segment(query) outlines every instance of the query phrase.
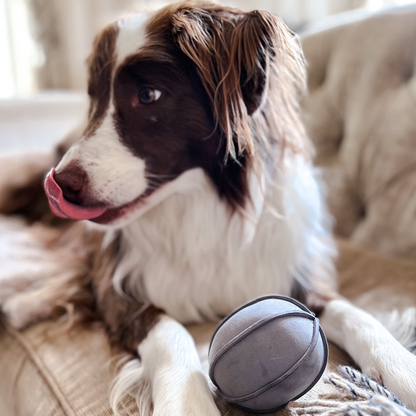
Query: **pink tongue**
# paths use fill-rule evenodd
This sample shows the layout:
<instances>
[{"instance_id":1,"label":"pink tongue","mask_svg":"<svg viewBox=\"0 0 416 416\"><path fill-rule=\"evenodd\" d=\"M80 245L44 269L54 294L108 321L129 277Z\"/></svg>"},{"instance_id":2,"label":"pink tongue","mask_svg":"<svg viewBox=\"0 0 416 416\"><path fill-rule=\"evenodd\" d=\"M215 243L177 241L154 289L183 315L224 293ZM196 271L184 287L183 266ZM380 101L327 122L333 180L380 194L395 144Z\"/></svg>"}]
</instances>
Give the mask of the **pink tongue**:
<instances>
[{"instance_id":1,"label":"pink tongue","mask_svg":"<svg viewBox=\"0 0 416 416\"><path fill-rule=\"evenodd\" d=\"M80 220L86 220L98 217L106 211L106 208L102 207L85 207L73 204L69 202L63 197L63 193L61 189L54 179L55 168L53 168L46 177L44 184L45 191L48 197L50 206L53 212L59 217Z\"/></svg>"}]
</instances>

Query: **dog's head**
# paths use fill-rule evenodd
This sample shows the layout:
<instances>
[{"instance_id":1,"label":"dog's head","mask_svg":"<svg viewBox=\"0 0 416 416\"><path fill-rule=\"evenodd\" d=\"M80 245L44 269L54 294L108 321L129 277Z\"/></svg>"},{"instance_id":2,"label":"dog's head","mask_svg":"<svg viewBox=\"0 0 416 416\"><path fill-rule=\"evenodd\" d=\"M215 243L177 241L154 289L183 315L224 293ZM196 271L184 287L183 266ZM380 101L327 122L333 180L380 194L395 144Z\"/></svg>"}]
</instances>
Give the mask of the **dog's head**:
<instances>
[{"instance_id":1,"label":"dog's head","mask_svg":"<svg viewBox=\"0 0 416 416\"><path fill-rule=\"evenodd\" d=\"M303 89L304 77L302 54L297 41L280 19L266 12L255 11L250 13L202 2L169 5L155 13L143 14L120 20L107 28L97 37L89 63L89 87L90 104L88 125L80 139L71 147L57 167L46 177L45 186L52 209L60 216L77 219L89 219L99 224L120 225L192 182L192 171L204 172L222 198L234 209L245 209L250 197L248 174L254 165L263 167L274 163L283 147L288 144L296 151L303 147L303 134L298 117L299 92Z\"/></svg>"}]
</instances>

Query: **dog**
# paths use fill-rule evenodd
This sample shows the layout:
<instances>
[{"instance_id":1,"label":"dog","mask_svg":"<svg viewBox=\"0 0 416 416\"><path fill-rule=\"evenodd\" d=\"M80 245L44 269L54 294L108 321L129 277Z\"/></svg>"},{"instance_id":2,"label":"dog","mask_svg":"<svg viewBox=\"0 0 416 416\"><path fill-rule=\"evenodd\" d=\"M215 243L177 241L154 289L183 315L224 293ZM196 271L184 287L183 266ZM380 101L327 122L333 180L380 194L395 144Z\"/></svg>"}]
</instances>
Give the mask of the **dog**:
<instances>
[{"instance_id":1,"label":"dog","mask_svg":"<svg viewBox=\"0 0 416 416\"><path fill-rule=\"evenodd\" d=\"M89 61L88 92L90 99L87 127L68 150L58 149L63 157L46 177L44 185L52 211L59 217L84 221L70 226L51 253L83 267L64 273L57 266L55 275L41 278L41 287L27 291L29 277L0 282L1 308L14 326L21 327L52 314L62 304L86 305L102 318L111 339L141 359L127 363L116 379L110 399L114 412L139 380L151 388L153 415L219 415L191 338L182 324L220 319L254 298L271 293L293 296L318 314L328 339L347 351L365 373L380 380L410 407L416 409L416 358L396 340L380 322L336 293L333 259L336 251L330 230L330 222L311 160L312 151L300 119L300 102L305 92L305 63L297 38L277 16L261 11L246 12L200 1L171 4L159 10L122 19L104 29L96 40ZM143 404L142 415L151 414L148 405Z\"/></svg>"}]
</instances>

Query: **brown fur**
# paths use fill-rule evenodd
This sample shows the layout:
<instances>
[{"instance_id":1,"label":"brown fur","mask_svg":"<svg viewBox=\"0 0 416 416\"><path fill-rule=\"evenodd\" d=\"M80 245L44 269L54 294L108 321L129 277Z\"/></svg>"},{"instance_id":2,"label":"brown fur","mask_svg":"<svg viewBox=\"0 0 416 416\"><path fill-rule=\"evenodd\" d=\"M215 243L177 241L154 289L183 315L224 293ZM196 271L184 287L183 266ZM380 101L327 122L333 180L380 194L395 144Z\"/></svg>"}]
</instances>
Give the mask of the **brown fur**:
<instances>
[{"instance_id":1,"label":"brown fur","mask_svg":"<svg viewBox=\"0 0 416 416\"><path fill-rule=\"evenodd\" d=\"M13 271L8 265L0 274L1 287L0 298L0 304L15 326L21 328L34 321L52 316L60 316L65 312L69 322L91 319L94 314L94 300L91 289L90 274L92 253L96 252L101 238L100 234L87 232L85 225L80 223L53 228L38 224L31 227L24 227L16 228L19 223L16 219L14 227L9 230L2 223L2 235L9 233L9 242L14 248L13 256L19 256L27 261Z\"/></svg>"},{"instance_id":2,"label":"brown fur","mask_svg":"<svg viewBox=\"0 0 416 416\"><path fill-rule=\"evenodd\" d=\"M63 156L74 142L78 140L87 125L83 123L68 134L51 154L43 155L34 158L32 154L21 156L15 160L4 160L0 162L4 171L2 174L10 176L11 180L8 182L3 178L4 184L0 184L0 214L7 215L18 215L24 217L29 224L40 222L45 225L61 227L67 225L69 221L58 217L52 213L49 207L48 199L45 193L43 185L47 173L52 167L57 165ZM12 169L18 169L20 174L23 174L28 179L15 183L16 179L19 175Z\"/></svg>"},{"instance_id":3,"label":"brown fur","mask_svg":"<svg viewBox=\"0 0 416 416\"><path fill-rule=\"evenodd\" d=\"M58 230L47 239L43 238L45 247L49 250L54 261L54 276L45 280L45 284L34 292L27 295L43 299L42 305L45 310L45 318L51 315L59 318L65 313L66 328L70 329L78 323L94 322L98 320L103 321L112 343L119 346L133 354L137 354L137 346L144 339L162 311L147 303L133 300L116 293L112 284L112 276L117 262L118 244L117 240L103 248L103 232L89 230L83 223L78 223L62 231Z\"/></svg>"},{"instance_id":4,"label":"brown fur","mask_svg":"<svg viewBox=\"0 0 416 416\"><path fill-rule=\"evenodd\" d=\"M208 173L221 196L229 202L230 207L244 213L248 196L247 168L256 168L258 176L265 171L271 178L274 169L278 167L285 147L294 152L303 152L306 147L305 134L299 119L299 99L305 88L303 58L297 41L281 20L267 12L256 11L248 13L203 2L186 2L165 7L147 24L148 44L138 54L131 56L114 72L116 56L115 47L118 29L115 24L109 26L97 38L89 62L89 93L91 100L88 125L84 134L87 138L96 131L107 111L113 87L116 107L115 123L120 136L127 146L146 161L150 177L157 177L145 192L146 197L165 183L174 179L189 168L200 166ZM182 103L172 103L171 108L158 102L132 115L129 95L134 89L135 79L126 75L136 65L139 69L156 63L171 67L172 73L187 72L195 94L188 94L185 100L189 107L186 120L173 116ZM64 198L81 205L101 205L85 187L75 195L64 190ZM209 102L211 116L203 113L207 111L190 102L198 96L198 103ZM105 223L113 219L109 212L95 222ZM161 124L149 121L165 119L168 115L172 116L170 120ZM182 135L187 131L188 137L176 136L178 130ZM189 123L175 130L175 124ZM146 72L148 76L154 72L151 68ZM183 69L177 72L179 62ZM191 113L200 110L200 116ZM193 133L195 126L200 135ZM204 88L197 87L200 82ZM159 159L163 155L163 164Z\"/></svg>"},{"instance_id":5,"label":"brown fur","mask_svg":"<svg viewBox=\"0 0 416 416\"><path fill-rule=\"evenodd\" d=\"M31 178L31 181L20 187L12 189L5 199L7 202L4 206L0 208L0 213L4 215L20 215L25 217L29 223L40 222L51 225L56 225L61 224L63 220L53 214L50 210L48 200L44 191L43 184L46 173L41 172Z\"/></svg>"},{"instance_id":6,"label":"brown fur","mask_svg":"<svg viewBox=\"0 0 416 416\"><path fill-rule=\"evenodd\" d=\"M149 331L157 322L158 318L163 311L144 301L133 300L126 295L122 296L115 291L112 280L119 250L118 241L114 241L110 246L103 250L96 256L92 272L93 286L95 293L97 311L103 319L112 344L117 344L126 350L133 354L137 354L137 347L146 336Z\"/></svg>"},{"instance_id":7,"label":"brown fur","mask_svg":"<svg viewBox=\"0 0 416 416\"><path fill-rule=\"evenodd\" d=\"M304 91L305 72L302 53L296 39L280 19L266 12L247 13L202 2L168 6L158 13L148 26L149 42L148 57L171 63L173 54L178 50L193 63L207 96L219 141L219 172L211 176L221 195L226 197L232 208L243 208L248 194L246 167L255 165L255 159L261 160L264 171L271 174L283 157L285 149L295 153L303 153L307 158L308 148L305 133L299 118L299 101ZM50 281L49 296L57 308L69 310L72 303L74 316L94 317L97 312L104 321L111 338L131 352L137 352L137 347L157 320L162 311L143 301L132 301L119 295L113 288L112 279L119 252L118 241L102 249L102 233L87 233L79 227L73 234L69 231L58 241L62 249L84 240L82 251L74 263L81 266L69 277ZM89 137L96 131L106 113L109 104L115 61L115 43L118 29L113 24L97 38L90 60L89 93L91 100L88 126L84 134ZM325 292L333 293L325 286L304 297L304 301L314 310L319 310L326 297ZM124 67L132 63L137 57L127 57ZM293 291L297 298L302 298L302 288ZM140 52L143 60L146 50ZM119 113L118 124L123 121Z\"/></svg>"},{"instance_id":8,"label":"brown fur","mask_svg":"<svg viewBox=\"0 0 416 416\"><path fill-rule=\"evenodd\" d=\"M300 151L306 147L303 128L299 120L299 99L305 90L305 74L303 56L297 40L280 18L263 11L255 11L247 13L206 2L187 2L168 6L158 13L148 25L147 29L152 41L157 43L156 38L163 40L167 33L173 32L175 40L181 49L196 65L205 88L209 96L214 117L224 135L227 145L227 154L235 159L242 154L255 154L258 146L257 140L266 140L268 148L274 142L289 145L294 151ZM272 138L265 130L263 136L253 137L253 133L258 130L251 125L249 118L263 103L269 108L265 111L260 111L255 119L268 123L267 130L274 133ZM273 108L274 116L269 110Z\"/></svg>"},{"instance_id":9,"label":"brown fur","mask_svg":"<svg viewBox=\"0 0 416 416\"><path fill-rule=\"evenodd\" d=\"M280 19L266 12L254 12L246 14L236 10L203 3L168 6L156 15L147 28L150 40L148 48L124 62L124 67L135 62L159 59L167 65L172 64L172 55L165 45L170 44L172 37L181 50L195 65L209 99L214 118L225 140L224 161L228 155L244 166L248 158L260 156L262 160L267 160L267 152L271 163L281 160L276 153L287 147L293 152L309 152L303 128L300 121L298 104L304 90L304 70L302 53L296 39ZM137 350L137 346L156 321L162 311L144 302L136 302L122 298L115 292L111 281L117 255L117 242L95 261L100 267L95 269L98 310L103 316L111 337L133 352ZM318 313L335 293L326 282L320 282L313 291L294 290L293 294L300 298L313 310ZM242 195L241 189L236 188L236 194Z\"/></svg>"},{"instance_id":10,"label":"brown fur","mask_svg":"<svg viewBox=\"0 0 416 416\"><path fill-rule=\"evenodd\" d=\"M112 282L114 268L117 262L118 240L103 248L103 232L89 230L83 223L76 223L68 227L51 229L40 226L26 231L31 237L30 241L36 241L36 246L28 247L31 257L37 252L43 265L39 274L34 273L29 276L18 276L2 281L2 290L0 294L0 302L10 314L12 325L22 328L37 320L53 317L61 320L60 329L70 330L79 323L92 323L98 321L103 321L112 343L133 354L137 354L137 347L157 321L162 311L143 301L137 301L121 296L115 292ZM15 314L18 320L12 319Z\"/></svg>"},{"instance_id":11,"label":"brown fur","mask_svg":"<svg viewBox=\"0 0 416 416\"><path fill-rule=\"evenodd\" d=\"M295 299L299 301L305 305L318 317L321 315L326 305L330 300L343 298L336 291L336 290L326 283L320 284L322 285L317 285L313 288L308 289L304 286L298 281L294 280L291 290L290 296Z\"/></svg>"},{"instance_id":12,"label":"brown fur","mask_svg":"<svg viewBox=\"0 0 416 416\"><path fill-rule=\"evenodd\" d=\"M110 101L112 80L116 58L116 43L118 32L118 26L115 24L109 26L99 34L95 40L92 54L89 58L89 70L88 93L90 97L89 118L89 122L84 134L86 138L92 135L100 125L106 113Z\"/></svg>"}]
</instances>

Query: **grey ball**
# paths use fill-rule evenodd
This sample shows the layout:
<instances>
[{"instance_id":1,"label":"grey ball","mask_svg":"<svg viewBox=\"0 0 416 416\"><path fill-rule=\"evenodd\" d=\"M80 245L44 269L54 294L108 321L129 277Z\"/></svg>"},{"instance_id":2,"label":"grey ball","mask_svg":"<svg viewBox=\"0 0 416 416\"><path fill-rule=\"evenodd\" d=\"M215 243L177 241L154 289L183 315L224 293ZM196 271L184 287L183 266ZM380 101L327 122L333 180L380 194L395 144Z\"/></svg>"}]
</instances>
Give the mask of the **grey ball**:
<instances>
[{"instance_id":1,"label":"grey ball","mask_svg":"<svg viewBox=\"0 0 416 416\"><path fill-rule=\"evenodd\" d=\"M223 320L212 337L209 352L209 374L220 395L239 408L256 413L268 413L286 406L289 401L296 400L312 388L320 379L325 369L328 355L328 348L326 338L315 315L299 302L291 298L280 296L267 296L255 300L245 305Z\"/></svg>"}]
</instances>

